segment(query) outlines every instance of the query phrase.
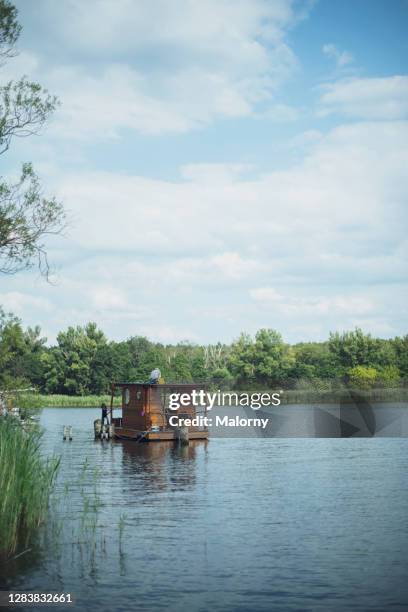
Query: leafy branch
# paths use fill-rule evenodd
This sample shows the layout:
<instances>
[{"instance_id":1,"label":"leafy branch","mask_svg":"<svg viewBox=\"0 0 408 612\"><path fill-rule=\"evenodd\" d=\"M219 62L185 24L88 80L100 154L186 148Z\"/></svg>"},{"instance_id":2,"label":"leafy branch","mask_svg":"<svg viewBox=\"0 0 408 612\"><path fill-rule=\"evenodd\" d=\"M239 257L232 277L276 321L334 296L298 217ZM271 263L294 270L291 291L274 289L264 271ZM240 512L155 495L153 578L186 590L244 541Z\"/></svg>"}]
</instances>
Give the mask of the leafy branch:
<instances>
[{"instance_id":1,"label":"leafy branch","mask_svg":"<svg viewBox=\"0 0 408 612\"><path fill-rule=\"evenodd\" d=\"M60 234L65 228L65 215L62 205L53 198L49 199L43 197L39 180L31 165L27 163L23 165L21 177L16 184L0 183L0 273L13 274L18 271L32 267L36 261L41 272L48 280L50 268L44 243L45 236Z\"/></svg>"}]
</instances>

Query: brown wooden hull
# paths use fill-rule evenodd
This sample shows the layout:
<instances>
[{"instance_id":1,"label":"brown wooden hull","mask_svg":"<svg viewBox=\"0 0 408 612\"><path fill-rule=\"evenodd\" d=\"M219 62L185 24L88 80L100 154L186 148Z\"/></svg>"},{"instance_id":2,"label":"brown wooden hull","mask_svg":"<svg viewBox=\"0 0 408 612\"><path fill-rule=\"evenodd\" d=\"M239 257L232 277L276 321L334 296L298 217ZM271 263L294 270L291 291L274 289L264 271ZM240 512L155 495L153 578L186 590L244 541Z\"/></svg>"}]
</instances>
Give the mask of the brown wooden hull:
<instances>
[{"instance_id":1,"label":"brown wooden hull","mask_svg":"<svg viewBox=\"0 0 408 612\"><path fill-rule=\"evenodd\" d=\"M160 431L149 432L145 434L145 432L138 430L125 427L115 427L115 431L114 434L115 438L120 439L148 441L170 441L175 440L175 431L171 429ZM208 439L209 435L208 430L191 430L189 433L189 440Z\"/></svg>"}]
</instances>

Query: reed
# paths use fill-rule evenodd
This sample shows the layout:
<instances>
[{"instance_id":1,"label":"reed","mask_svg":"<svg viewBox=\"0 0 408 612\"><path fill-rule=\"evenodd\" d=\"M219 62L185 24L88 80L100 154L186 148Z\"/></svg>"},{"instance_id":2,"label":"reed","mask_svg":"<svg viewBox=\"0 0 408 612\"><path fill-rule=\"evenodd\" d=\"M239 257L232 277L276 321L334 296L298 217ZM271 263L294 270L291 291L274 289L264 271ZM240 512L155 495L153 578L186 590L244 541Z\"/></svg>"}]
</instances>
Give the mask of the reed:
<instances>
[{"instance_id":1,"label":"reed","mask_svg":"<svg viewBox=\"0 0 408 612\"><path fill-rule=\"evenodd\" d=\"M100 407L103 402L108 406L110 405L111 397L110 395L96 395L80 396L58 395L48 395L36 394L36 401L43 407ZM121 399L122 398L118 397L114 399L114 406L121 406Z\"/></svg>"},{"instance_id":2,"label":"reed","mask_svg":"<svg viewBox=\"0 0 408 612\"><path fill-rule=\"evenodd\" d=\"M286 390L280 395L281 404L318 403L347 403L354 404L357 399L364 400L368 402L406 402L408 398L408 388L397 388L393 389L383 388L364 390L345 388L336 390L320 390L316 389L302 390Z\"/></svg>"},{"instance_id":3,"label":"reed","mask_svg":"<svg viewBox=\"0 0 408 612\"><path fill-rule=\"evenodd\" d=\"M41 455L41 432L37 429L24 430L16 419L10 417L1 417L0 423L0 554L7 557L14 553L18 547L26 545L46 516L50 494L59 465L59 459L53 458L45 460Z\"/></svg>"}]
</instances>

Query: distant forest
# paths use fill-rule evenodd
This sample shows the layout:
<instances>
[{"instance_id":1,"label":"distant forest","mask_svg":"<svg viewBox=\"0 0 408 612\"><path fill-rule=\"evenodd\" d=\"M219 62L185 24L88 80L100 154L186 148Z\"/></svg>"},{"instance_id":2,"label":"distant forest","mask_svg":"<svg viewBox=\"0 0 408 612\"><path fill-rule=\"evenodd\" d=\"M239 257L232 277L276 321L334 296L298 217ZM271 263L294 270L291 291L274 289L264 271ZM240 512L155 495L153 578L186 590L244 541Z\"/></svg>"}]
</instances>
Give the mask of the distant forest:
<instances>
[{"instance_id":1,"label":"distant forest","mask_svg":"<svg viewBox=\"0 0 408 612\"><path fill-rule=\"evenodd\" d=\"M186 342L174 344L161 344L137 335L120 342L110 341L94 322L83 326L69 327L58 334L56 346L48 347L39 327L24 329L19 319L0 310L0 389L32 386L42 393L76 395L103 394L108 392L112 381L147 381L151 370L158 366L166 382L204 382L224 388L270 388L334 390L345 384L360 389L406 386L408 378L408 335L391 339L378 339L358 329L342 333L332 333L326 342L310 342L291 345L284 342L281 335L273 329L260 329L255 337L243 333L231 344L200 345Z\"/></svg>"}]
</instances>

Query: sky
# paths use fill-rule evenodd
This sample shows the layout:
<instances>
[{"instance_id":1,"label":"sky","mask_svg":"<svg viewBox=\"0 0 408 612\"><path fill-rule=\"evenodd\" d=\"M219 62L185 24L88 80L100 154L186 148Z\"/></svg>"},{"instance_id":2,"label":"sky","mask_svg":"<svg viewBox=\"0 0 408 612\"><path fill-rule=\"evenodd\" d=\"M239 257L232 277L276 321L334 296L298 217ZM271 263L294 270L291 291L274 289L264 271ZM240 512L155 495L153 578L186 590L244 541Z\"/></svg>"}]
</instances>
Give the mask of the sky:
<instances>
[{"instance_id":1,"label":"sky","mask_svg":"<svg viewBox=\"0 0 408 612\"><path fill-rule=\"evenodd\" d=\"M30 325L39 324L51 344L61 329L94 321L115 341L139 334L164 343L186 340L203 343L231 342L242 332L253 334L262 327L278 329L286 342L321 341L331 332L359 327L381 338L407 334L408 58L408 0L88 0L17 0L22 29L18 56L0 68L0 84L24 74L41 83L60 98L61 106L40 135L14 141L10 151L0 158L2 176L17 177L22 161L33 161L47 195L55 195L65 205L70 223L65 234L46 243L54 273L48 285L35 269L0 278L0 304Z\"/></svg>"}]
</instances>

